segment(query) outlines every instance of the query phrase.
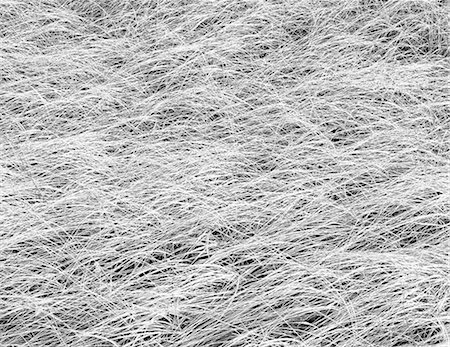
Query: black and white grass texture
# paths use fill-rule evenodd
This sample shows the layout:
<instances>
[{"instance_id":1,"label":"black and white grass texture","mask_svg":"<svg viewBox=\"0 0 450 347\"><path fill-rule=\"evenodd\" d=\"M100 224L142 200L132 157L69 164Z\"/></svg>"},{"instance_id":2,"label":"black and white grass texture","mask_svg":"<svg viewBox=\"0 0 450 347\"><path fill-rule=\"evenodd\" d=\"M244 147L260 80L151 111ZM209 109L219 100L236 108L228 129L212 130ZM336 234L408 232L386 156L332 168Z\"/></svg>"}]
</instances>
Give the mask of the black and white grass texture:
<instances>
[{"instance_id":1,"label":"black and white grass texture","mask_svg":"<svg viewBox=\"0 0 450 347\"><path fill-rule=\"evenodd\" d=\"M411 0L0 0L0 347L433 347L449 345L450 303L450 52L449 1Z\"/></svg>"}]
</instances>

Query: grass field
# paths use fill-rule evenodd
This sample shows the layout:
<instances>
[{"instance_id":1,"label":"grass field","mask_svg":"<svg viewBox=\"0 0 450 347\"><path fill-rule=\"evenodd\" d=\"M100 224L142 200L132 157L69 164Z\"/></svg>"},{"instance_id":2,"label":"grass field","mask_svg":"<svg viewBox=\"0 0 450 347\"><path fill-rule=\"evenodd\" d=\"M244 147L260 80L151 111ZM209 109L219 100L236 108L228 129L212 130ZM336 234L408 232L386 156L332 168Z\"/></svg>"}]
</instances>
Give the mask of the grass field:
<instances>
[{"instance_id":1,"label":"grass field","mask_svg":"<svg viewBox=\"0 0 450 347\"><path fill-rule=\"evenodd\" d=\"M0 0L0 346L138 347L403 347L448 346L450 330L450 47L449 7L447 1L421 0L158 0Z\"/></svg>"}]
</instances>

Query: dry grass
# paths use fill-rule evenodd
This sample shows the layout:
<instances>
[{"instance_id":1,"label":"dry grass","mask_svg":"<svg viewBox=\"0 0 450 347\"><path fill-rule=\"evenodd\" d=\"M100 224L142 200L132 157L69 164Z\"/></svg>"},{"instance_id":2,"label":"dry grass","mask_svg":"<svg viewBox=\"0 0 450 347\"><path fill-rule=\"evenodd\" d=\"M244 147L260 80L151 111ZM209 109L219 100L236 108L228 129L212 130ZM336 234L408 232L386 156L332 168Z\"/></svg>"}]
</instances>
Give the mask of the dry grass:
<instances>
[{"instance_id":1,"label":"dry grass","mask_svg":"<svg viewBox=\"0 0 450 347\"><path fill-rule=\"evenodd\" d=\"M450 228L450 186L449 13L443 1L401 0L248 0L160 0L1 0L0 11L0 347L26 346L285 347L394 347L444 345L449 340L450 306L449 232Z\"/></svg>"}]
</instances>

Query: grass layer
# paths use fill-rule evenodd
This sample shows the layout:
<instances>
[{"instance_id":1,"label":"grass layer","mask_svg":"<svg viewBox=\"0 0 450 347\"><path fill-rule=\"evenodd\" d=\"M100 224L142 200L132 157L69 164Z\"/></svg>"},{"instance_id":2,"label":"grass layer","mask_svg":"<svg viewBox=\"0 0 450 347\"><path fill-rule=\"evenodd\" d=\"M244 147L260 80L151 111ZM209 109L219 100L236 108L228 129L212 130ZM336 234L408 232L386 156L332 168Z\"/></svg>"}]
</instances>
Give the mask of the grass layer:
<instances>
[{"instance_id":1,"label":"grass layer","mask_svg":"<svg viewBox=\"0 0 450 347\"><path fill-rule=\"evenodd\" d=\"M1 0L0 13L0 346L11 346L302 347L398 347L430 345L449 341L450 307L449 231L450 227L450 187L449 14L446 2L418 0L205 1Z\"/></svg>"}]
</instances>

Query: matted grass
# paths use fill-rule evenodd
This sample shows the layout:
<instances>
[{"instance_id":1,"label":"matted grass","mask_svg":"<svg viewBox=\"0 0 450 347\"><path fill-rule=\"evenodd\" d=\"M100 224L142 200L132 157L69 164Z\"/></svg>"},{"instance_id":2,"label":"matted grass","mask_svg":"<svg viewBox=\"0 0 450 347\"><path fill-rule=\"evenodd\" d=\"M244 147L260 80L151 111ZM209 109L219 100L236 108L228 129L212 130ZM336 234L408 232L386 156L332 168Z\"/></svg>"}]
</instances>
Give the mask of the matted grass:
<instances>
[{"instance_id":1,"label":"matted grass","mask_svg":"<svg viewBox=\"0 0 450 347\"><path fill-rule=\"evenodd\" d=\"M449 341L450 307L450 187L449 12L444 1L404 0L253 1L233 0L151 1L143 0L1 0L0 9L0 346L305 347L394 347L444 345Z\"/></svg>"}]
</instances>

